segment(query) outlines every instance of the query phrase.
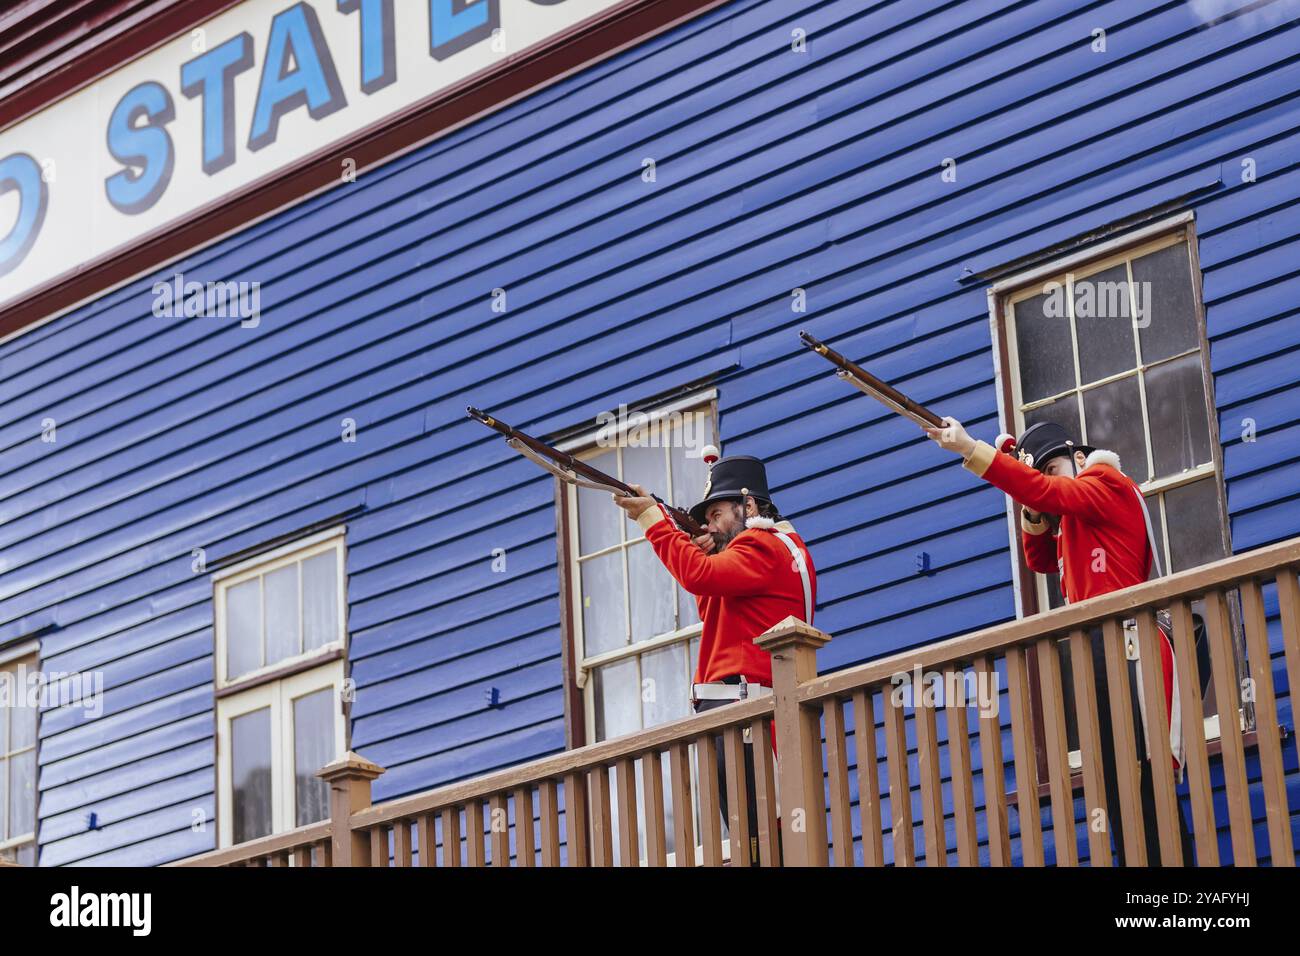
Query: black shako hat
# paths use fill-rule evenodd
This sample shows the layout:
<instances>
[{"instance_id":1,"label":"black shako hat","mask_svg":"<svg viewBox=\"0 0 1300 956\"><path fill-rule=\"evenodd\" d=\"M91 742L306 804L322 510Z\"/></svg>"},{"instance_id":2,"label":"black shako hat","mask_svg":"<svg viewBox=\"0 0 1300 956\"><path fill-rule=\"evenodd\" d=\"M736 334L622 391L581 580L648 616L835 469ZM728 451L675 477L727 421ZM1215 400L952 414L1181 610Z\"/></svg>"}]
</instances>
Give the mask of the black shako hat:
<instances>
[{"instance_id":1,"label":"black shako hat","mask_svg":"<svg viewBox=\"0 0 1300 956\"><path fill-rule=\"evenodd\" d=\"M747 494L757 500L771 502L764 462L755 457L738 455L719 459L712 467L703 492L703 499L689 510L689 515L698 523L705 524L705 513L711 503L725 499L742 500Z\"/></svg>"},{"instance_id":2,"label":"black shako hat","mask_svg":"<svg viewBox=\"0 0 1300 956\"><path fill-rule=\"evenodd\" d=\"M1010 452L1026 464L1041 471L1052 458L1064 455L1068 456L1079 450L1086 455L1095 449L1090 446L1076 443L1059 423L1051 422L1040 422L1029 427L1015 442Z\"/></svg>"}]
</instances>

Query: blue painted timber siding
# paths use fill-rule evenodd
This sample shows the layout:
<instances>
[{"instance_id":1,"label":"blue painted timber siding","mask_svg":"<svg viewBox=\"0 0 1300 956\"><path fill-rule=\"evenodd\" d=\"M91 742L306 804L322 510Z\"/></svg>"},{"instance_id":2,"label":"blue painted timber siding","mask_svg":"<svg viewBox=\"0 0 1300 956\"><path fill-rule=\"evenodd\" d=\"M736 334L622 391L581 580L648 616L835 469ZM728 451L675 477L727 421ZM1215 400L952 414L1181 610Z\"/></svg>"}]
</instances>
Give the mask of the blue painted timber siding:
<instances>
[{"instance_id":1,"label":"blue painted timber siding","mask_svg":"<svg viewBox=\"0 0 1300 956\"><path fill-rule=\"evenodd\" d=\"M853 393L799 347L793 333L804 325L987 439L999 431L984 269L1188 195L1195 210L1235 551L1300 534L1300 96L1300 28L1266 12L1202 27L1182 0L891 2L737 0L326 193L294 207L0 346L0 642L56 624L40 644L46 670L102 670L105 712L93 721L75 707L46 710L40 728L41 864L156 864L212 848L215 829L191 830L194 811L214 812L211 580L190 570L192 548L219 558L364 504L349 524L347 564L354 749L389 769L374 790L384 800L561 750L564 745L553 482L463 415L470 401L540 434L592 420L597 413L714 375L725 451L767 457L779 504L808 541L819 569L819 626L836 637L819 661L826 671L1014 617L1004 499L918 437L915 428ZM152 284L181 272L190 280L261 282L261 323L153 317ZM1294 726L1278 636L1272 635L1281 721ZM1300 808L1294 741L1286 741L1289 797ZM808 314L791 312L792 289L807 289ZM491 550L507 548L507 573L492 573ZM357 421L357 443L340 442L341 419ZM918 577L915 556L929 551L936 574ZM509 311L492 311L491 289L507 289ZM808 53L790 50L793 29L807 31ZM1266 847L1262 797L1256 797L1257 840ZM1258 183L1240 181L1245 157L1257 163ZM1107 52L1090 49L1095 27L1107 29ZM956 183L940 179L944 159L958 160ZM44 418L57 422L57 442L40 441ZM1258 441L1240 440L1245 417L1257 422ZM489 710L482 692L497 686L504 706ZM656 160L656 182L642 181L643 159Z\"/></svg>"}]
</instances>

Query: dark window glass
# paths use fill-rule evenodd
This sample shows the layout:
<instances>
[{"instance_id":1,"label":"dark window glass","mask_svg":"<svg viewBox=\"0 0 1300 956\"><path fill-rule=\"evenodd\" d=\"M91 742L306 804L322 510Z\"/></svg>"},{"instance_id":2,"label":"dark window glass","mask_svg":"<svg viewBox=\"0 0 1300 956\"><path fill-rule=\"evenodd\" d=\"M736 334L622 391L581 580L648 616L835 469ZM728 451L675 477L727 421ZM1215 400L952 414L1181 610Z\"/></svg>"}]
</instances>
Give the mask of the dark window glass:
<instances>
[{"instance_id":1,"label":"dark window glass","mask_svg":"<svg viewBox=\"0 0 1300 956\"><path fill-rule=\"evenodd\" d=\"M1222 539L1223 517L1217 477L1211 476L1170 490L1164 494L1174 572L1221 559L1226 556Z\"/></svg>"},{"instance_id":2,"label":"dark window glass","mask_svg":"<svg viewBox=\"0 0 1300 956\"><path fill-rule=\"evenodd\" d=\"M337 550L332 549L302 561L304 636L304 650L314 650L339 639L338 603Z\"/></svg>"},{"instance_id":3,"label":"dark window glass","mask_svg":"<svg viewBox=\"0 0 1300 956\"><path fill-rule=\"evenodd\" d=\"M334 759L334 697L332 688L326 688L293 700L293 711L295 751L295 826L302 826L325 819L328 815L329 786L325 781L314 774Z\"/></svg>"},{"instance_id":4,"label":"dark window glass","mask_svg":"<svg viewBox=\"0 0 1300 956\"><path fill-rule=\"evenodd\" d=\"M1119 455L1123 471L1139 483L1148 479L1148 466L1138 378L1133 375L1084 392L1084 403L1087 425L1087 444L1097 448L1110 450Z\"/></svg>"},{"instance_id":5,"label":"dark window glass","mask_svg":"<svg viewBox=\"0 0 1300 956\"><path fill-rule=\"evenodd\" d=\"M231 733L233 792L232 808L233 822L233 840L236 844L269 835L272 829L271 713L268 706L234 718L231 722Z\"/></svg>"},{"instance_id":6,"label":"dark window glass","mask_svg":"<svg viewBox=\"0 0 1300 956\"><path fill-rule=\"evenodd\" d=\"M1186 243L1178 243L1132 261L1132 270L1139 310L1138 323L1143 362L1150 363L1198 346L1199 342L1190 263Z\"/></svg>"},{"instance_id":7,"label":"dark window glass","mask_svg":"<svg viewBox=\"0 0 1300 956\"><path fill-rule=\"evenodd\" d=\"M1129 296L1127 267L1122 263L1117 266L1075 281L1074 286L1075 325L1080 367L1080 381L1085 384L1136 368L1137 363Z\"/></svg>"},{"instance_id":8,"label":"dark window glass","mask_svg":"<svg viewBox=\"0 0 1300 956\"><path fill-rule=\"evenodd\" d=\"M1152 368L1145 374L1146 394L1156 477L1174 475L1212 460L1212 453L1200 354L1196 353Z\"/></svg>"},{"instance_id":9,"label":"dark window glass","mask_svg":"<svg viewBox=\"0 0 1300 956\"><path fill-rule=\"evenodd\" d=\"M1044 421L1057 423L1066 429L1069 434L1078 435L1080 431L1080 424L1077 395L1070 395L1046 405L1027 411L1024 416L1026 428Z\"/></svg>"},{"instance_id":10,"label":"dark window glass","mask_svg":"<svg viewBox=\"0 0 1300 956\"><path fill-rule=\"evenodd\" d=\"M269 572L264 577L264 589L266 632L266 663L270 665L301 653L299 605L299 575L298 564L294 563Z\"/></svg>"},{"instance_id":11,"label":"dark window glass","mask_svg":"<svg viewBox=\"0 0 1300 956\"><path fill-rule=\"evenodd\" d=\"M1022 402L1031 402L1075 387L1072 339L1063 288L1058 294L1046 293L1018 302L1014 307L1017 354L1021 375Z\"/></svg>"}]
</instances>

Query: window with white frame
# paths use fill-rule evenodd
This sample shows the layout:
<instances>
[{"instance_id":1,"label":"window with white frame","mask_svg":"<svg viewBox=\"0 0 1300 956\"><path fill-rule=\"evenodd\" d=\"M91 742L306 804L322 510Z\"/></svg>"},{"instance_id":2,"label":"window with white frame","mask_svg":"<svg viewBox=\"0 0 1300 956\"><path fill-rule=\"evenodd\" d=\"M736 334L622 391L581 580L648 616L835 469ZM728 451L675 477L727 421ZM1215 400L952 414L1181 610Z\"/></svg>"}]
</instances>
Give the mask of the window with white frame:
<instances>
[{"instance_id":1,"label":"window with white frame","mask_svg":"<svg viewBox=\"0 0 1300 956\"><path fill-rule=\"evenodd\" d=\"M657 557L636 523L614 504L609 493L565 485L562 505L567 509L567 548L577 685L582 688L588 740L593 742L634 732L689 715L690 690L698 654L701 625L696 598L677 585ZM715 409L711 393L645 412L631 413L561 447L599 469L629 484L640 484L670 503L687 508L700 498L709 473L700 456L703 447L716 441ZM670 807L668 811L669 853L674 852ZM643 786L637 766L638 793Z\"/></svg>"},{"instance_id":2,"label":"window with white frame","mask_svg":"<svg viewBox=\"0 0 1300 956\"><path fill-rule=\"evenodd\" d=\"M36 866L36 787L37 773L36 748L39 707L28 705L26 676L36 667L36 655L31 655L5 661L0 657L0 678L8 689L0 711L0 859L29 866Z\"/></svg>"},{"instance_id":3,"label":"window with white frame","mask_svg":"<svg viewBox=\"0 0 1300 956\"><path fill-rule=\"evenodd\" d=\"M1161 566L1167 574L1222 558L1230 552L1212 388L1191 228L1184 225L1088 260L1071 262L1054 272L1039 271L1031 283L1005 292L1000 301L1000 325L1007 347L1014 433L1044 420L1059 423L1084 444L1117 452L1123 471L1137 482L1148 504ZM1034 575L1039 609L1063 604L1057 575ZM1077 729L1069 706L1067 734L1072 751L1077 749ZM1072 694L1068 654L1061 655L1066 690ZM1205 701L1207 713L1215 712L1212 686ZM1238 666L1244 658L1239 629L1236 637Z\"/></svg>"},{"instance_id":4,"label":"window with white frame","mask_svg":"<svg viewBox=\"0 0 1300 956\"><path fill-rule=\"evenodd\" d=\"M229 846L315 822L328 817L328 785L314 774L346 750L346 718L343 710L346 642L343 529L333 529L249 560L214 574L217 669L218 799L219 846Z\"/></svg>"}]
</instances>

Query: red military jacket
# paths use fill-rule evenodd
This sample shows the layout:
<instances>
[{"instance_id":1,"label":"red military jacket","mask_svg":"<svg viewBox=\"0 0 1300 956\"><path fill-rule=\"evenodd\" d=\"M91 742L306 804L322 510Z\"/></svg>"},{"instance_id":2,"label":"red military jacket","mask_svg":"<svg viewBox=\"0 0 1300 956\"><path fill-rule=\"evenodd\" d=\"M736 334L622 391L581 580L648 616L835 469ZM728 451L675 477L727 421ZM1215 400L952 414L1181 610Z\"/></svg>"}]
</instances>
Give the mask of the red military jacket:
<instances>
[{"instance_id":1,"label":"red military jacket","mask_svg":"<svg viewBox=\"0 0 1300 956\"><path fill-rule=\"evenodd\" d=\"M790 615L806 621L803 582L792 556L775 532L782 531L795 542L807 569L813 606L816 600L815 570L806 547L787 521L774 524L770 519L750 518L745 529L721 551L706 555L656 506L640 514L637 519L656 554L675 580L688 592L696 596L703 629L694 683L706 683L740 673L749 681L771 686L771 655L754 643L754 639Z\"/></svg>"}]
</instances>

